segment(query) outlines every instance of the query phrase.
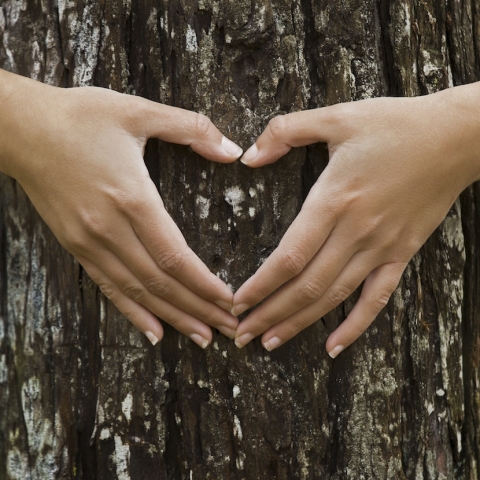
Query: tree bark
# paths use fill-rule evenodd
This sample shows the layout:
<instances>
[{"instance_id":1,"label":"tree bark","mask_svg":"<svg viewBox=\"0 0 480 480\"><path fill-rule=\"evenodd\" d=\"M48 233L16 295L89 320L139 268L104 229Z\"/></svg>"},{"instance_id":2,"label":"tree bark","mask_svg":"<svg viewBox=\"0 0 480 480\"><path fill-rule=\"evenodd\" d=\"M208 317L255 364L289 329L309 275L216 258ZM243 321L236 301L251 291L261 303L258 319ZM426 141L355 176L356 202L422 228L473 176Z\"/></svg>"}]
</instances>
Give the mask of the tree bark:
<instances>
[{"instance_id":1,"label":"tree bark","mask_svg":"<svg viewBox=\"0 0 480 480\"><path fill-rule=\"evenodd\" d=\"M267 353L257 339L241 351L219 333L205 352L168 326L163 342L153 348L103 296L73 258L61 248L16 182L5 176L0 179L0 479L340 479L476 479L480 477L480 186L476 184L464 192L440 227L410 263L390 303L364 336L332 362L323 348L328 335L354 305L356 295L275 352ZM207 114L226 135L247 148L274 115L378 96L417 96L480 79L480 6L476 0L345 0L337 3L326 0L102 0L4 0L0 2L0 67L47 83L64 87L97 85ZM206 161L187 148L151 140L144 159L167 207L191 246L214 272L237 289L275 248L329 158L324 144L295 150L275 164L254 171L240 164L220 165Z\"/></svg>"}]
</instances>

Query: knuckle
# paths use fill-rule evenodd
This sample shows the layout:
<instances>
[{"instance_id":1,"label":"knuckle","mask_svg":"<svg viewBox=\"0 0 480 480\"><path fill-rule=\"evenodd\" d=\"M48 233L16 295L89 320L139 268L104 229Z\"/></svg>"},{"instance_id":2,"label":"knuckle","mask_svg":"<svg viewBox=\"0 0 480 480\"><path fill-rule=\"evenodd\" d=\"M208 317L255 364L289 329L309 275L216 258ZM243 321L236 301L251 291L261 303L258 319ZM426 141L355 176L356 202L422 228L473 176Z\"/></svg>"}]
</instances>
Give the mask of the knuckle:
<instances>
[{"instance_id":1,"label":"knuckle","mask_svg":"<svg viewBox=\"0 0 480 480\"><path fill-rule=\"evenodd\" d=\"M136 321L137 317L132 310L123 310L121 313L123 316L135 326Z\"/></svg>"},{"instance_id":2,"label":"knuckle","mask_svg":"<svg viewBox=\"0 0 480 480\"><path fill-rule=\"evenodd\" d=\"M129 95L121 94L119 96L115 97L112 106L115 112L116 116L119 120L121 125L125 130L130 131L141 132L141 127L145 121L145 116L147 112L143 103L139 101L137 97Z\"/></svg>"},{"instance_id":3,"label":"knuckle","mask_svg":"<svg viewBox=\"0 0 480 480\"><path fill-rule=\"evenodd\" d=\"M374 311L379 312L388 304L390 297L390 293L384 292L381 293L374 296L370 297L369 302Z\"/></svg>"},{"instance_id":4,"label":"knuckle","mask_svg":"<svg viewBox=\"0 0 480 480\"><path fill-rule=\"evenodd\" d=\"M255 279L255 280L250 286L248 293L241 298L243 302L252 306L257 304L262 300L266 298L272 293L273 289L269 284L264 281L259 280Z\"/></svg>"},{"instance_id":5,"label":"knuckle","mask_svg":"<svg viewBox=\"0 0 480 480\"><path fill-rule=\"evenodd\" d=\"M320 212L325 219L325 223L329 225L333 229L338 223L338 219L343 213L343 206L337 199L333 200L332 198L325 198L325 188L318 182L313 186L308 195L306 200L302 206L302 210L306 210L314 218L319 214L319 205L321 205L321 212Z\"/></svg>"},{"instance_id":6,"label":"knuckle","mask_svg":"<svg viewBox=\"0 0 480 480\"><path fill-rule=\"evenodd\" d=\"M171 251L166 251L157 256L156 261L160 268L165 271L173 275L180 271L183 262L184 256L183 252L176 250L169 250Z\"/></svg>"},{"instance_id":7,"label":"knuckle","mask_svg":"<svg viewBox=\"0 0 480 480\"><path fill-rule=\"evenodd\" d=\"M268 124L268 128L271 135L275 140L285 140L285 136L287 127L286 124L286 120L283 115L281 115L271 119Z\"/></svg>"},{"instance_id":8,"label":"knuckle","mask_svg":"<svg viewBox=\"0 0 480 480\"><path fill-rule=\"evenodd\" d=\"M144 100L132 95L122 94L122 97L119 98L120 102L119 103L123 111L126 116L127 121L134 126L139 126L144 124L146 115L148 107Z\"/></svg>"},{"instance_id":9,"label":"knuckle","mask_svg":"<svg viewBox=\"0 0 480 480\"><path fill-rule=\"evenodd\" d=\"M129 321L133 326L141 331L141 330L138 325L142 325L143 321L142 317L139 313L134 307L130 308L123 305L121 305L121 307L113 302L123 317Z\"/></svg>"},{"instance_id":10,"label":"knuckle","mask_svg":"<svg viewBox=\"0 0 480 480\"><path fill-rule=\"evenodd\" d=\"M195 132L196 136L201 137L203 137L207 135L212 125L212 123L210 119L205 115L200 113L196 113L195 118Z\"/></svg>"},{"instance_id":11,"label":"knuckle","mask_svg":"<svg viewBox=\"0 0 480 480\"><path fill-rule=\"evenodd\" d=\"M139 185L135 185L135 189L125 192L117 192L113 200L113 203L117 209L134 217L138 215L141 215L151 210L152 204L150 196L145 193L149 190L145 185Z\"/></svg>"},{"instance_id":12,"label":"knuckle","mask_svg":"<svg viewBox=\"0 0 480 480\"><path fill-rule=\"evenodd\" d=\"M116 290L114 286L110 284L104 283L98 284L100 290L104 296L111 300L115 299L116 294Z\"/></svg>"},{"instance_id":13,"label":"knuckle","mask_svg":"<svg viewBox=\"0 0 480 480\"><path fill-rule=\"evenodd\" d=\"M202 322L211 325L216 324L213 320L212 312L210 311L200 310L196 312L195 313L195 318L196 318Z\"/></svg>"},{"instance_id":14,"label":"knuckle","mask_svg":"<svg viewBox=\"0 0 480 480\"><path fill-rule=\"evenodd\" d=\"M348 298L351 293L351 290L345 286L340 285L334 287L328 291L327 295L327 299L330 305L334 307L338 306Z\"/></svg>"},{"instance_id":15,"label":"knuckle","mask_svg":"<svg viewBox=\"0 0 480 480\"><path fill-rule=\"evenodd\" d=\"M145 291L143 287L143 286L136 282L132 283L130 283L125 285L123 288L123 292L125 295L138 303L141 303L145 298Z\"/></svg>"},{"instance_id":16,"label":"knuckle","mask_svg":"<svg viewBox=\"0 0 480 480\"><path fill-rule=\"evenodd\" d=\"M124 184L115 187L111 187L104 190L105 197L109 204L119 210L130 215L143 215L147 212L151 211L153 206L157 207L159 204L163 209L163 203L156 187L151 178L146 166L142 163L135 171L135 175L130 175ZM102 216L105 217L105 212Z\"/></svg>"},{"instance_id":17,"label":"knuckle","mask_svg":"<svg viewBox=\"0 0 480 480\"><path fill-rule=\"evenodd\" d=\"M379 233L379 230L384 220L381 215L377 215L370 218L365 222L363 224L358 230L360 240L366 241L371 239Z\"/></svg>"},{"instance_id":18,"label":"knuckle","mask_svg":"<svg viewBox=\"0 0 480 480\"><path fill-rule=\"evenodd\" d=\"M380 240L378 244L380 251L387 252L394 251L396 246L398 245L398 238L402 238L395 232L390 233L392 234L382 235L382 240Z\"/></svg>"},{"instance_id":19,"label":"knuckle","mask_svg":"<svg viewBox=\"0 0 480 480\"><path fill-rule=\"evenodd\" d=\"M331 109L330 118L333 128L341 129L347 136L353 135L358 129L359 124L363 119L360 118L358 106L350 103L354 102L349 102L345 103L334 105L335 108Z\"/></svg>"},{"instance_id":20,"label":"knuckle","mask_svg":"<svg viewBox=\"0 0 480 480\"><path fill-rule=\"evenodd\" d=\"M296 295L297 299L300 304L308 304L312 303L320 298L323 292L322 287L312 282L304 282L296 291Z\"/></svg>"},{"instance_id":21,"label":"knuckle","mask_svg":"<svg viewBox=\"0 0 480 480\"><path fill-rule=\"evenodd\" d=\"M74 231L67 230L67 231L62 239L59 239L61 244L71 253L79 253L85 251L88 245L88 242L84 235L72 232Z\"/></svg>"},{"instance_id":22,"label":"knuckle","mask_svg":"<svg viewBox=\"0 0 480 480\"><path fill-rule=\"evenodd\" d=\"M147 290L151 292L158 297L165 298L170 296L172 288L171 287L171 283L162 279L156 277L154 278L150 278L143 281L143 283Z\"/></svg>"},{"instance_id":23,"label":"knuckle","mask_svg":"<svg viewBox=\"0 0 480 480\"><path fill-rule=\"evenodd\" d=\"M262 318L255 327L255 329L253 333L258 334L265 332L267 330L272 327L276 324L278 320L269 316L270 317Z\"/></svg>"},{"instance_id":24,"label":"knuckle","mask_svg":"<svg viewBox=\"0 0 480 480\"><path fill-rule=\"evenodd\" d=\"M282 252L280 257L282 265L285 271L292 276L296 276L303 270L305 263L305 255L298 250L299 249L293 248Z\"/></svg>"},{"instance_id":25,"label":"knuckle","mask_svg":"<svg viewBox=\"0 0 480 480\"><path fill-rule=\"evenodd\" d=\"M308 326L309 326L309 323L306 323L302 318L298 317L299 318L294 318L290 320L289 327L289 336L290 338L296 335L303 330Z\"/></svg>"},{"instance_id":26,"label":"knuckle","mask_svg":"<svg viewBox=\"0 0 480 480\"><path fill-rule=\"evenodd\" d=\"M257 335L265 331L271 327L278 323L278 319L276 315L272 312L267 310L268 311L260 311L260 315L252 316L252 328L251 332ZM252 313L256 314L256 310Z\"/></svg>"},{"instance_id":27,"label":"knuckle","mask_svg":"<svg viewBox=\"0 0 480 480\"><path fill-rule=\"evenodd\" d=\"M257 304L259 301L264 299L268 297L272 292L272 287L262 282L258 282L255 286L255 290L253 295L252 295L247 299L246 303L253 305Z\"/></svg>"},{"instance_id":28,"label":"knuckle","mask_svg":"<svg viewBox=\"0 0 480 480\"><path fill-rule=\"evenodd\" d=\"M173 328L179 331L182 331L182 324L181 320L177 317L173 316L164 317L160 316L160 318L170 325Z\"/></svg>"},{"instance_id":29,"label":"knuckle","mask_svg":"<svg viewBox=\"0 0 480 480\"><path fill-rule=\"evenodd\" d=\"M88 233L94 237L98 238L103 236L105 231L105 221L101 217L98 212L91 211L89 212L82 212L81 217L82 215L82 221Z\"/></svg>"}]
</instances>

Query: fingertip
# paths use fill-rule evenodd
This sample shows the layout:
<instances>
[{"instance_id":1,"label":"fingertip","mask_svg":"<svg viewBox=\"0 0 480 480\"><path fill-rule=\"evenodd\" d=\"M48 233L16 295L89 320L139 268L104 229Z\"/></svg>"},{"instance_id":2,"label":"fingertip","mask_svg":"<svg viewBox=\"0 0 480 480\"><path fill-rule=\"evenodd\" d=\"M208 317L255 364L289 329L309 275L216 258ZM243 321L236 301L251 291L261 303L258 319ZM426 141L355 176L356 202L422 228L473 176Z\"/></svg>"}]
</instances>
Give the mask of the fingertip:
<instances>
[{"instance_id":1,"label":"fingertip","mask_svg":"<svg viewBox=\"0 0 480 480\"><path fill-rule=\"evenodd\" d=\"M229 161L234 161L238 159L242 154L243 153L243 149L235 143L229 139L227 137L223 136L221 141L221 145L225 153L229 158Z\"/></svg>"},{"instance_id":2,"label":"fingertip","mask_svg":"<svg viewBox=\"0 0 480 480\"><path fill-rule=\"evenodd\" d=\"M162 339L157 336L157 335L150 331L145 331L144 334L147 338L152 344L154 346Z\"/></svg>"},{"instance_id":3,"label":"fingertip","mask_svg":"<svg viewBox=\"0 0 480 480\"><path fill-rule=\"evenodd\" d=\"M214 303L224 310L231 313L232 309L233 309L232 305L232 301L226 301L222 299L215 301Z\"/></svg>"},{"instance_id":4,"label":"fingertip","mask_svg":"<svg viewBox=\"0 0 480 480\"><path fill-rule=\"evenodd\" d=\"M233 316L237 317L243 313L250 308L248 304L244 303L237 303L239 304L234 304L230 311Z\"/></svg>"},{"instance_id":5,"label":"fingertip","mask_svg":"<svg viewBox=\"0 0 480 480\"><path fill-rule=\"evenodd\" d=\"M258 147L256 143L254 143L245 153L242 157L240 161L244 164L248 166L251 166L255 161L258 156L259 151Z\"/></svg>"},{"instance_id":6,"label":"fingertip","mask_svg":"<svg viewBox=\"0 0 480 480\"><path fill-rule=\"evenodd\" d=\"M237 332L235 339L235 344L237 348L241 349L251 341L253 340L254 336L254 335L249 332L239 335L238 334L238 329Z\"/></svg>"},{"instance_id":7,"label":"fingertip","mask_svg":"<svg viewBox=\"0 0 480 480\"><path fill-rule=\"evenodd\" d=\"M338 338L338 329L335 330L335 331L331 333L326 342L325 347L326 351L332 358L336 358L331 355L338 355L339 352L340 354L340 350L336 350L334 353L334 351L338 345L345 345L345 342L342 342L342 339ZM344 350L345 346L343 346Z\"/></svg>"},{"instance_id":8,"label":"fingertip","mask_svg":"<svg viewBox=\"0 0 480 480\"><path fill-rule=\"evenodd\" d=\"M146 311L142 319L136 318L134 319L127 317L132 324L141 331L150 342L154 346L162 340L164 335L164 331L162 326L160 322L157 317L150 312ZM140 306L138 307L145 308Z\"/></svg>"},{"instance_id":9,"label":"fingertip","mask_svg":"<svg viewBox=\"0 0 480 480\"><path fill-rule=\"evenodd\" d=\"M346 348L342 345L338 345L329 350L327 348L327 351L329 355L332 359L334 359Z\"/></svg>"},{"instance_id":10,"label":"fingertip","mask_svg":"<svg viewBox=\"0 0 480 480\"><path fill-rule=\"evenodd\" d=\"M275 349L279 347L283 342L284 341L279 338L280 337L274 336L268 340L263 342L263 345L266 350L270 352Z\"/></svg>"},{"instance_id":11,"label":"fingertip","mask_svg":"<svg viewBox=\"0 0 480 480\"><path fill-rule=\"evenodd\" d=\"M206 159L219 163L234 163L243 153L243 149L217 131L220 138L211 138L211 137L200 140L194 140L189 144L193 151L194 151Z\"/></svg>"},{"instance_id":12,"label":"fingertip","mask_svg":"<svg viewBox=\"0 0 480 480\"><path fill-rule=\"evenodd\" d=\"M211 300L217 305L224 310L228 312L232 312L234 296L233 292L229 286L225 283L218 277L212 273L213 278L218 289L217 292L217 300Z\"/></svg>"},{"instance_id":13,"label":"fingertip","mask_svg":"<svg viewBox=\"0 0 480 480\"><path fill-rule=\"evenodd\" d=\"M266 144L263 140L259 146L257 142L252 145L243 155L240 160L242 163L251 168L258 168L275 162L280 158L287 154L291 149L289 145L280 143L276 144Z\"/></svg>"},{"instance_id":14,"label":"fingertip","mask_svg":"<svg viewBox=\"0 0 480 480\"><path fill-rule=\"evenodd\" d=\"M226 326L220 325L221 326L217 326L217 328L222 334L231 339L234 340L236 336L236 330Z\"/></svg>"},{"instance_id":15,"label":"fingertip","mask_svg":"<svg viewBox=\"0 0 480 480\"><path fill-rule=\"evenodd\" d=\"M346 347L350 345L351 341L347 341L347 338L342 338L342 332L338 328L333 332L331 333L326 342L325 347L328 354L332 359L336 358Z\"/></svg>"},{"instance_id":16,"label":"fingertip","mask_svg":"<svg viewBox=\"0 0 480 480\"><path fill-rule=\"evenodd\" d=\"M193 341L203 349L206 349L209 344L210 344L211 340L211 338L207 338L205 337L207 336L194 333L190 335L190 339Z\"/></svg>"},{"instance_id":17,"label":"fingertip","mask_svg":"<svg viewBox=\"0 0 480 480\"><path fill-rule=\"evenodd\" d=\"M231 314L237 317L243 313L254 305L251 301L251 296L248 292L252 289L248 286L252 283L252 277L251 277L234 293L232 303Z\"/></svg>"}]
</instances>

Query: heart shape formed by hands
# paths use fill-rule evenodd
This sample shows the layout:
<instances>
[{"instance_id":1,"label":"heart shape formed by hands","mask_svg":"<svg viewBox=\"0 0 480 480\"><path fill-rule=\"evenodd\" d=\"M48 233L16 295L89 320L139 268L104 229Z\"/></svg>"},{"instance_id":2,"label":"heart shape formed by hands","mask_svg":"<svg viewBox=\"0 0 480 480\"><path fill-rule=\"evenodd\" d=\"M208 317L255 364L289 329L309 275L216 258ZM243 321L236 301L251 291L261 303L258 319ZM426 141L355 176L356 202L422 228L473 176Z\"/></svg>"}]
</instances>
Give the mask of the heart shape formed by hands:
<instances>
[{"instance_id":1,"label":"heart shape formed by hands","mask_svg":"<svg viewBox=\"0 0 480 480\"><path fill-rule=\"evenodd\" d=\"M195 256L166 210L143 162L146 140L151 137L188 146L209 160L225 163L237 161L243 150L226 137L203 115L99 88L60 89L0 71L0 81L6 85L13 82L30 108L31 128L25 128L13 105L8 124L0 125L16 141L0 147L9 154L10 163L0 164L1 170L17 179L58 239L78 260L107 297L155 345L164 334L158 316L205 348L212 340L211 326L233 339L240 348L260 334L265 348L272 351L341 303L364 282L361 297L343 323L329 336L326 347L332 358L358 338L387 303L410 259L444 218L460 192L480 176L480 148L474 122L458 121L455 125L438 123L438 118L447 118L451 105L470 111L469 85L419 98L380 98L289 114L274 118L240 160L254 169L275 161L293 148L320 142L328 143L330 162L310 192L300 212L275 251L235 294ZM261 302L240 324L235 317Z\"/></svg>"}]
</instances>

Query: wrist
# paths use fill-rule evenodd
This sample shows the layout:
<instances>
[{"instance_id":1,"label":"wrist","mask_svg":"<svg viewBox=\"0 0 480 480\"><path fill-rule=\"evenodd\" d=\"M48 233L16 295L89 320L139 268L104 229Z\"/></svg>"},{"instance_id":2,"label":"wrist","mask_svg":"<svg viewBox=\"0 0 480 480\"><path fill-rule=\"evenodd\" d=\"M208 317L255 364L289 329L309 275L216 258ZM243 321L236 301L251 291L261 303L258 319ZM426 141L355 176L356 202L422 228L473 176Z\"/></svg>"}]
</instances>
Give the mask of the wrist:
<instances>
[{"instance_id":1,"label":"wrist","mask_svg":"<svg viewBox=\"0 0 480 480\"><path fill-rule=\"evenodd\" d=\"M22 171L27 171L32 154L39 148L39 144L32 144L34 138L38 137L37 133L45 123L48 112L48 100L49 90L53 88L36 81L0 69L0 171L18 180Z\"/></svg>"},{"instance_id":2,"label":"wrist","mask_svg":"<svg viewBox=\"0 0 480 480\"><path fill-rule=\"evenodd\" d=\"M463 183L462 187L465 188L473 182L480 180L480 82L452 88L437 93L430 96L440 108L440 112L434 109L444 127L439 131L441 142L445 142L445 153L450 156L455 165L459 170Z\"/></svg>"},{"instance_id":3,"label":"wrist","mask_svg":"<svg viewBox=\"0 0 480 480\"><path fill-rule=\"evenodd\" d=\"M14 83L15 75L9 73L0 69L0 108L2 113L0 116L0 172L13 176L12 171L13 161L13 153L12 148L15 137L12 127L12 98L15 94L15 87Z\"/></svg>"}]
</instances>

